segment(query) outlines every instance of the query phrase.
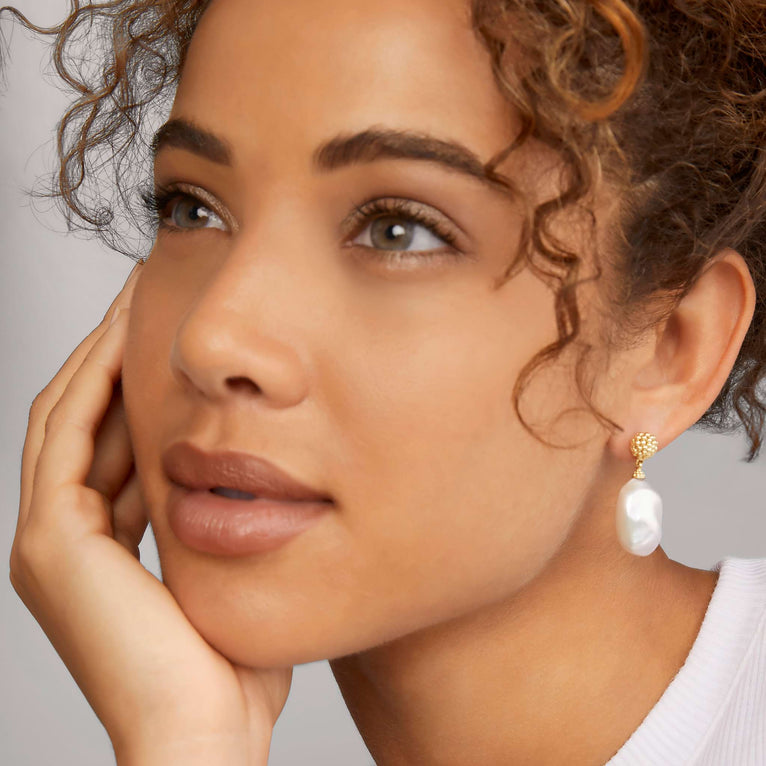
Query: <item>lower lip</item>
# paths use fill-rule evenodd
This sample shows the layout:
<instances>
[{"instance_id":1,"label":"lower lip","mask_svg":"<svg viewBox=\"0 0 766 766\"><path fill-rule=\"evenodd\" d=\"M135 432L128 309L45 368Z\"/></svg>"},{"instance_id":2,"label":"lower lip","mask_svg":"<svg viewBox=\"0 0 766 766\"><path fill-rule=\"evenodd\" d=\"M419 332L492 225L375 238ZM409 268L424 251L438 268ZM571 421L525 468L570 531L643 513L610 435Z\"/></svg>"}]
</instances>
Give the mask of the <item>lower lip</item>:
<instances>
[{"instance_id":1,"label":"lower lip","mask_svg":"<svg viewBox=\"0 0 766 766\"><path fill-rule=\"evenodd\" d=\"M176 485L171 491L168 503L168 524L176 536L184 545L201 552L230 556L242 556L274 550L315 524L332 506L331 502L311 501L280 501L263 498L248 500L231 499L206 491L190 490Z\"/></svg>"}]
</instances>

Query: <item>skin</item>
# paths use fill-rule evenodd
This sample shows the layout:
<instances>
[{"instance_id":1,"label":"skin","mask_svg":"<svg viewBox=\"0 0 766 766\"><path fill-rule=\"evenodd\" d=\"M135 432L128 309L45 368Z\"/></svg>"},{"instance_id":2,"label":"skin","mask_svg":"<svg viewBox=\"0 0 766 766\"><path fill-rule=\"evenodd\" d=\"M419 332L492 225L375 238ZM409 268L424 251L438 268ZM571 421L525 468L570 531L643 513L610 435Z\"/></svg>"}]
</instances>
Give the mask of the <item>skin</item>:
<instances>
[{"instance_id":1,"label":"skin","mask_svg":"<svg viewBox=\"0 0 766 766\"><path fill-rule=\"evenodd\" d=\"M567 357L532 380L521 402L526 415L559 450L527 433L513 409L511 393L517 374L534 353L557 338L551 291L527 269L493 291L520 232L517 204L475 180L421 160L385 159L321 173L310 166L315 147L335 135L380 126L412 130L463 143L485 162L512 138L515 116L495 88L487 54L472 33L463 0L324 1L216 0L194 35L171 115L202 126L231 146L230 167L173 145L158 153L154 180L164 185L181 182L204 198L209 227L161 231L133 292L121 371L124 408L140 493L157 541L165 585L190 624L217 656L196 645L192 661L287 672L293 664L328 658L347 704L377 764L604 763L630 735L680 668L696 636L717 576L670 561L661 548L645 558L621 550L614 525L615 498L635 467L628 443L637 431L650 431L664 447L691 426L716 398L733 365L755 308L755 290L745 262L735 251L723 250L669 318L625 351L602 357L594 377L594 402L625 429L612 434L583 411L555 420L564 409L580 406ZM207 555L185 548L167 526L168 480L161 470L161 451L183 437L209 449L237 449L262 455L309 485L333 495L337 507L317 524L275 551L241 559ZM343 229L354 204L382 197L408 198L437 211L458 239L453 249L418 232L440 255L400 262L364 247L371 221ZM533 143L500 166L536 199L556 186L551 155ZM603 287L587 284L580 293L584 340L600 338ZM608 189L596 196L600 232L609 227ZM568 238L584 247L581 228L571 221Z\"/></svg>"}]
</instances>

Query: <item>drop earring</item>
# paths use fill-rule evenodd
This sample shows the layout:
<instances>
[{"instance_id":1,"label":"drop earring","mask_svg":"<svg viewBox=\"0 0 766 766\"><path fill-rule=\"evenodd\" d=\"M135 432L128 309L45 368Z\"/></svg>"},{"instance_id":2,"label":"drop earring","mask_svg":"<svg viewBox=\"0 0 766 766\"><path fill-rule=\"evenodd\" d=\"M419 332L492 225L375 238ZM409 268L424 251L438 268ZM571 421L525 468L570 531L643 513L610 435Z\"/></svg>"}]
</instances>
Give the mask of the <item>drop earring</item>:
<instances>
[{"instance_id":1,"label":"drop earring","mask_svg":"<svg viewBox=\"0 0 766 766\"><path fill-rule=\"evenodd\" d=\"M640 432L635 434L630 443L631 454L636 458L636 467L632 477L622 488L617 499L616 516L617 533L621 545L627 552L640 556L646 556L652 553L660 543L662 531L662 500L660 495L647 483L642 463L657 452L658 444L656 437L650 433Z\"/></svg>"}]
</instances>

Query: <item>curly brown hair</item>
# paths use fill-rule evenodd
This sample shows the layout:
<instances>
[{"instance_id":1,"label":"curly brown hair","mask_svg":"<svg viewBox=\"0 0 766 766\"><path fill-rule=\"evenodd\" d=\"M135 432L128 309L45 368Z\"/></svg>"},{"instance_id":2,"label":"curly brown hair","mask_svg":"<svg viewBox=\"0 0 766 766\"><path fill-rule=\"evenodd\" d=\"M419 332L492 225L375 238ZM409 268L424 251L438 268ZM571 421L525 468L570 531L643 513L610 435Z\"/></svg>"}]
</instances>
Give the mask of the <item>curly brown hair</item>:
<instances>
[{"instance_id":1,"label":"curly brown hair","mask_svg":"<svg viewBox=\"0 0 766 766\"><path fill-rule=\"evenodd\" d=\"M511 277L522 261L554 288L559 340L538 352L521 371L512 395L520 421L532 432L518 408L521 391L537 367L560 356L578 337L581 326L576 287L603 274L597 259L594 277L581 277L582 255L569 250L554 234L555 217L570 209L586 210L598 168L621 193L621 220L609 264L616 279L610 280L608 342L621 345L666 317L693 286L712 257L725 246L739 251L747 263L758 293L754 315L728 379L712 405L693 426L716 432L744 429L750 444L746 462L752 462L760 452L766 409L761 385L766 361L766 0L470 0L474 31L489 53L497 86L521 117L521 129L485 167L485 173L516 196L521 192L495 167L531 137L554 149L561 159L563 187L557 196L529 208L518 251L497 285ZM210 0L113 0L85 4L72 0L71 10L60 26L38 28L13 7L3 7L31 30L54 37L53 62L63 82L77 94L57 128L59 164L50 193L61 202L69 226L97 232L112 248L137 258L137 244L126 245L129 230L146 234L134 191L146 177L153 119L166 109L179 79L190 40ZM596 418L611 428L623 429L592 406L582 363L591 347L585 344L575 369L578 389ZM88 60L71 52L87 40Z\"/></svg>"}]
</instances>

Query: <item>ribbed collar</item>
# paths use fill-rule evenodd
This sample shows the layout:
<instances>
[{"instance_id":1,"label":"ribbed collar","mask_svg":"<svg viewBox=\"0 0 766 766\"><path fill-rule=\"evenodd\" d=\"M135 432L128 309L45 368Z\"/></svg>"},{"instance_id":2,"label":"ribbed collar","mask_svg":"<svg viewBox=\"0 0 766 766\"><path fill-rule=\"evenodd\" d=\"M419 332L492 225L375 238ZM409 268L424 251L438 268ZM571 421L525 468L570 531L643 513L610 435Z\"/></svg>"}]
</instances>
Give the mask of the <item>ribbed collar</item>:
<instances>
[{"instance_id":1,"label":"ribbed collar","mask_svg":"<svg viewBox=\"0 0 766 766\"><path fill-rule=\"evenodd\" d=\"M766 558L750 559L729 556L720 561L711 569L720 573L697 636L685 661L658 701L630 737L605 766L645 766L649 764L675 764L690 761L703 747L719 716L724 710L740 673L746 666L747 657L760 624L766 617Z\"/></svg>"}]
</instances>

